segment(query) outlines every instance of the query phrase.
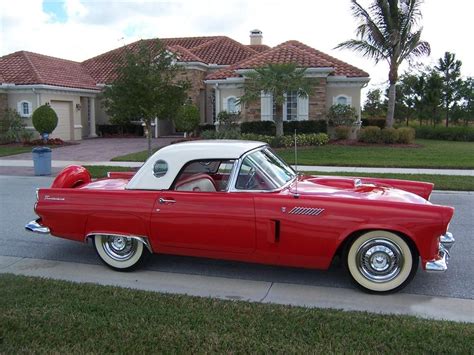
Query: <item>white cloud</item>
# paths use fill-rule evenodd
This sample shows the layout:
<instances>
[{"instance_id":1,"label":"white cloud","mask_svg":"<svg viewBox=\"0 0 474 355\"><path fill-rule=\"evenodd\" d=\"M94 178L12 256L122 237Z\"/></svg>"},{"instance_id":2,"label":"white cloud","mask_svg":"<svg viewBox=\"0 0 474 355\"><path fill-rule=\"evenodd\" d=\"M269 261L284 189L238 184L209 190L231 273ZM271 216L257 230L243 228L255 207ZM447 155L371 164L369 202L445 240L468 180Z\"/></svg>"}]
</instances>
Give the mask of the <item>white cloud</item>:
<instances>
[{"instance_id":1,"label":"white cloud","mask_svg":"<svg viewBox=\"0 0 474 355\"><path fill-rule=\"evenodd\" d=\"M245 44L249 43L249 31L256 28L263 31L264 43L273 46L290 39L295 39L348 62L369 72L372 78L370 86L379 85L387 80L387 63L376 64L350 51L341 51L332 49L339 43L353 37L356 24L352 17L349 0L316 1L292 0L257 1L253 0L233 0L229 1L215 0L200 1L190 0L148 1L65 0L65 9L68 17L65 23L54 22L54 17L43 12L41 0L23 0L19 1L0 1L0 56L18 50L27 50L68 59L81 61L135 40L142 38L214 35L225 35ZM470 49L471 21L474 5L470 0L451 0L448 5L443 1L427 1L422 8L424 16L422 23L424 27L423 38L431 43L432 55L423 62L432 64L447 51L454 52L463 62L462 71L464 75L474 75L474 63Z\"/></svg>"}]
</instances>

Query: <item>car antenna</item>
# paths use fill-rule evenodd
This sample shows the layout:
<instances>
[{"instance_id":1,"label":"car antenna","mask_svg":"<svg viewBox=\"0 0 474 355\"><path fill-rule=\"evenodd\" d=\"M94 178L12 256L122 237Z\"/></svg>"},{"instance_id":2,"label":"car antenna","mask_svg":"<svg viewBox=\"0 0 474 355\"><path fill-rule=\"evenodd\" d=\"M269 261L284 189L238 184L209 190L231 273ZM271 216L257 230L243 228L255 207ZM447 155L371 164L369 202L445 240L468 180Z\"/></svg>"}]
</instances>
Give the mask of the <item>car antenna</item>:
<instances>
[{"instance_id":1,"label":"car antenna","mask_svg":"<svg viewBox=\"0 0 474 355\"><path fill-rule=\"evenodd\" d=\"M294 133L294 151L295 169L296 173L295 188L294 198L299 198L298 189L298 180L299 178L297 160L297 131L295 128Z\"/></svg>"}]
</instances>

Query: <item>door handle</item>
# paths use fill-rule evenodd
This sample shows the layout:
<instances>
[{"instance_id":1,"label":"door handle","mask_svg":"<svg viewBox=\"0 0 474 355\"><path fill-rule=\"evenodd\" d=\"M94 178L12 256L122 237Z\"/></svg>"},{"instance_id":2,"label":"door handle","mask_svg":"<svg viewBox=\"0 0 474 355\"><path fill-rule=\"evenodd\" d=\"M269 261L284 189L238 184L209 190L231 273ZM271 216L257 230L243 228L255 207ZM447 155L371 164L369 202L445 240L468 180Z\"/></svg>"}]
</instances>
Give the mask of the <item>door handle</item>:
<instances>
[{"instance_id":1,"label":"door handle","mask_svg":"<svg viewBox=\"0 0 474 355\"><path fill-rule=\"evenodd\" d=\"M162 204L171 204L176 203L176 201L172 199L159 198L159 203Z\"/></svg>"}]
</instances>

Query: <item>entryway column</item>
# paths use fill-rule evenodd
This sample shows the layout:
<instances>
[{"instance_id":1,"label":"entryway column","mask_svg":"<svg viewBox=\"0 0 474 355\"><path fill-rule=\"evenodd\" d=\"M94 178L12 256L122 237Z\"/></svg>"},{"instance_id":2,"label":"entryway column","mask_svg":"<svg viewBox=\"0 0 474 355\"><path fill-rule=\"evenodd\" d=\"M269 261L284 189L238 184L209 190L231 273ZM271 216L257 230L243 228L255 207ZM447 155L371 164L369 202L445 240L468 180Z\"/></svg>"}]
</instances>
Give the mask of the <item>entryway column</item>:
<instances>
[{"instance_id":1,"label":"entryway column","mask_svg":"<svg viewBox=\"0 0 474 355\"><path fill-rule=\"evenodd\" d=\"M95 99L96 98L92 97L90 98L89 99L89 136L90 138L97 137L96 130L95 111Z\"/></svg>"}]
</instances>

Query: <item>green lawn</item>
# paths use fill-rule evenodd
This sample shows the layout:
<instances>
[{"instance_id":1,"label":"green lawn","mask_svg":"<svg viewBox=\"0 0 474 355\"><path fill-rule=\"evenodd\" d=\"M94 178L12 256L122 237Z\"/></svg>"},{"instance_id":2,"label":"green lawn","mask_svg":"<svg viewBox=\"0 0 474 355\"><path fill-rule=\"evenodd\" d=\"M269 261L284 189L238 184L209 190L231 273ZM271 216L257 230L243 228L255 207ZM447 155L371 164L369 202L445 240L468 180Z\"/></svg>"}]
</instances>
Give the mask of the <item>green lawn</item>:
<instances>
[{"instance_id":1,"label":"green lawn","mask_svg":"<svg viewBox=\"0 0 474 355\"><path fill-rule=\"evenodd\" d=\"M25 353L144 353L368 353L474 353L474 324L424 320L407 316L388 316L357 312L348 312L222 300L163 294L87 284L79 284L3 274L0 278L0 353L10 354Z\"/></svg>"},{"instance_id":2,"label":"green lawn","mask_svg":"<svg viewBox=\"0 0 474 355\"><path fill-rule=\"evenodd\" d=\"M127 167L105 166L89 166L85 165L84 167L88 170L93 178L103 178L107 176L107 172L119 172L134 171L137 169Z\"/></svg>"},{"instance_id":3,"label":"green lawn","mask_svg":"<svg viewBox=\"0 0 474 355\"><path fill-rule=\"evenodd\" d=\"M312 175L348 176L367 177L374 177L398 179L407 180L433 182L436 190L472 191L474 191L474 176L457 176L441 175L419 174L397 174L375 173L341 172L325 172L309 171L305 174Z\"/></svg>"},{"instance_id":4,"label":"green lawn","mask_svg":"<svg viewBox=\"0 0 474 355\"><path fill-rule=\"evenodd\" d=\"M0 157L5 156L15 155L18 154L30 152L32 151L33 147L15 146L4 145L0 145Z\"/></svg>"},{"instance_id":5,"label":"green lawn","mask_svg":"<svg viewBox=\"0 0 474 355\"><path fill-rule=\"evenodd\" d=\"M344 166L387 167L414 168L447 168L470 169L474 168L474 142L459 142L424 140L417 140L418 147L359 146L328 145L316 147L300 148L298 152L298 164L305 165ZM145 161L147 157L147 152L143 151L113 158L112 161ZM278 149L278 154L290 163L294 163L294 148L289 149Z\"/></svg>"},{"instance_id":6,"label":"green lawn","mask_svg":"<svg viewBox=\"0 0 474 355\"><path fill-rule=\"evenodd\" d=\"M420 140L415 141L421 147L396 147L374 146L354 146L328 145L317 147L302 148L298 150L298 164L305 165L340 166L387 167L414 168L447 168L470 169L474 168L474 142L459 142L424 140ZM281 149L277 153L289 163L294 163L294 149Z\"/></svg>"}]
</instances>

